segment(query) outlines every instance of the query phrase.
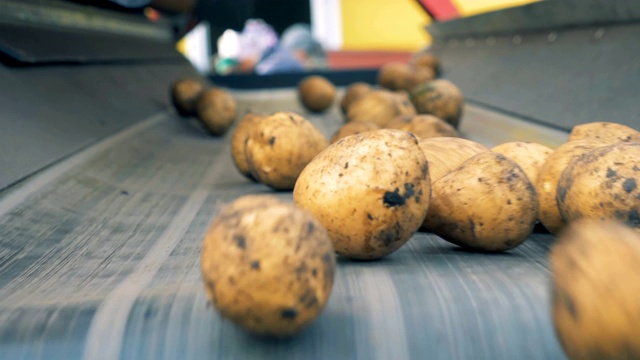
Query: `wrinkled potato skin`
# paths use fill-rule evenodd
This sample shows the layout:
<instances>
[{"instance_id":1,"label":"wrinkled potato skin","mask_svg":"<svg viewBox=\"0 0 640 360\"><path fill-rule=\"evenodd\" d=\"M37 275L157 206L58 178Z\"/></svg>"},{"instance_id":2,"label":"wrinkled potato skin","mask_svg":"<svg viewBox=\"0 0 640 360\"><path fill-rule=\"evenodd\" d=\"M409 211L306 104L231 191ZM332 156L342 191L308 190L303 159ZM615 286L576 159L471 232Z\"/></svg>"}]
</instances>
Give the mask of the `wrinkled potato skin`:
<instances>
[{"instance_id":1,"label":"wrinkled potato skin","mask_svg":"<svg viewBox=\"0 0 640 360\"><path fill-rule=\"evenodd\" d=\"M562 346L569 358L579 360L594 359L640 359L640 336L638 336L638 324L640 320L639 296L640 292L640 234L618 223L582 220L569 225L559 238L557 245L552 248L549 261L552 273L552 317L556 332Z\"/></svg>"},{"instance_id":2,"label":"wrinkled potato skin","mask_svg":"<svg viewBox=\"0 0 640 360\"><path fill-rule=\"evenodd\" d=\"M417 136L420 139L424 139L438 137L459 137L458 131L449 124L442 120L432 115L407 115L394 118L387 126L387 128L393 128L410 132Z\"/></svg>"},{"instance_id":3,"label":"wrinkled potato skin","mask_svg":"<svg viewBox=\"0 0 640 360\"><path fill-rule=\"evenodd\" d=\"M319 130L310 122L297 114L286 112L277 112L256 123L246 143L245 154L252 176L261 182L275 189L282 190L288 190L292 189L299 175L307 164L319 153L328 146L328 142Z\"/></svg>"},{"instance_id":4,"label":"wrinkled potato skin","mask_svg":"<svg viewBox=\"0 0 640 360\"><path fill-rule=\"evenodd\" d=\"M201 93L196 102L196 110L197 116L213 135L222 135L230 128L237 115L237 106L235 101L229 93L223 90L215 88L210 88Z\"/></svg>"},{"instance_id":5,"label":"wrinkled potato skin","mask_svg":"<svg viewBox=\"0 0 640 360\"><path fill-rule=\"evenodd\" d=\"M241 174L250 179L255 180L251 174L250 168L245 156L245 146L255 123L261 120L264 116L247 112L238 123L231 137L231 148L233 163Z\"/></svg>"},{"instance_id":6,"label":"wrinkled potato skin","mask_svg":"<svg viewBox=\"0 0 640 360\"><path fill-rule=\"evenodd\" d=\"M416 137L400 130L383 129L342 138L316 157L302 172L294 189L293 196L295 203L315 216L327 229L337 252L343 256L356 259L376 259L390 254L406 243L424 220L430 201L430 186L427 161L418 147Z\"/></svg>"},{"instance_id":7,"label":"wrinkled potato skin","mask_svg":"<svg viewBox=\"0 0 640 360\"><path fill-rule=\"evenodd\" d=\"M355 82L348 87L345 91L345 93L341 101L340 106L343 114L347 114L348 109L352 103L364 95L373 90L369 84L362 82Z\"/></svg>"},{"instance_id":8,"label":"wrinkled potato skin","mask_svg":"<svg viewBox=\"0 0 640 360\"><path fill-rule=\"evenodd\" d=\"M566 225L559 211L556 200L557 188L558 182L562 173L572 160L589 151L605 144L595 139L584 139L565 143L558 148L551 154L550 154L539 172L535 186L539 201L539 210L538 219L550 233L556 234Z\"/></svg>"},{"instance_id":9,"label":"wrinkled potato skin","mask_svg":"<svg viewBox=\"0 0 640 360\"><path fill-rule=\"evenodd\" d=\"M407 64L396 62L391 62L381 66L378 72L378 84L382 87L392 90L405 90L408 88L411 81L412 73L411 67Z\"/></svg>"},{"instance_id":10,"label":"wrinkled potato skin","mask_svg":"<svg viewBox=\"0 0 640 360\"><path fill-rule=\"evenodd\" d=\"M195 103L198 97L205 87L204 84L196 80L190 79L178 79L171 86L171 97L172 103L181 116L190 116L195 114Z\"/></svg>"},{"instance_id":11,"label":"wrinkled potato skin","mask_svg":"<svg viewBox=\"0 0 640 360\"><path fill-rule=\"evenodd\" d=\"M593 138L609 144L619 142L640 142L640 132L627 126L621 124L608 122L593 122L575 126L572 130L569 136L569 141L580 140L586 138Z\"/></svg>"},{"instance_id":12,"label":"wrinkled potato skin","mask_svg":"<svg viewBox=\"0 0 640 360\"><path fill-rule=\"evenodd\" d=\"M410 93L410 99L419 114L430 114L440 118L457 128L462 117L464 100L463 95L456 85L447 80L439 79L430 82L421 84L412 89Z\"/></svg>"},{"instance_id":13,"label":"wrinkled potato skin","mask_svg":"<svg viewBox=\"0 0 640 360\"><path fill-rule=\"evenodd\" d=\"M368 122L350 122L343 125L332 137L330 142L334 143L343 138L349 136L361 133L376 130L380 128L376 124Z\"/></svg>"},{"instance_id":14,"label":"wrinkled potato skin","mask_svg":"<svg viewBox=\"0 0 640 360\"><path fill-rule=\"evenodd\" d=\"M384 127L395 117L401 115L411 115L415 114L415 109L410 101L406 101L402 94L397 94L384 90L374 90L367 93L352 103L347 112L347 117L348 121L359 122L370 122L374 123L380 127Z\"/></svg>"},{"instance_id":15,"label":"wrinkled potato skin","mask_svg":"<svg viewBox=\"0 0 640 360\"><path fill-rule=\"evenodd\" d=\"M419 145L429 163L429 169L430 177L432 182L436 181L455 169L465 161L479 153L490 150L482 144L467 139L451 137L439 137L437 138L431 138L420 140Z\"/></svg>"},{"instance_id":16,"label":"wrinkled potato skin","mask_svg":"<svg viewBox=\"0 0 640 360\"><path fill-rule=\"evenodd\" d=\"M207 295L221 315L252 333L275 336L287 336L295 333L312 322L324 307L331 293L336 265L334 252L328 234L312 216L290 204L282 203L273 197L252 195L240 199L224 208L213 221L205 236L201 254L201 270Z\"/></svg>"},{"instance_id":17,"label":"wrinkled potato skin","mask_svg":"<svg viewBox=\"0 0 640 360\"><path fill-rule=\"evenodd\" d=\"M321 76L313 75L314 76L309 76L303 79L298 86L298 95L301 102L307 109L316 112L320 112L326 110L333 104L337 91L334 85L327 79Z\"/></svg>"},{"instance_id":18,"label":"wrinkled potato skin","mask_svg":"<svg viewBox=\"0 0 640 360\"><path fill-rule=\"evenodd\" d=\"M536 219L538 204L534 188L523 171L516 163L502 155L489 151L478 154L466 161L459 167L432 184L433 196L428 216L425 222L426 228L450 242L469 249L483 251L504 251L514 248L524 242L533 229Z\"/></svg>"},{"instance_id":19,"label":"wrinkled potato skin","mask_svg":"<svg viewBox=\"0 0 640 360\"><path fill-rule=\"evenodd\" d=\"M536 182L541 168L550 154L553 153L553 149L537 143L516 141L501 144L491 149L494 152L502 154L514 161L519 165L533 184L537 183Z\"/></svg>"},{"instance_id":20,"label":"wrinkled potato skin","mask_svg":"<svg viewBox=\"0 0 640 360\"><path fill-rule=\"evenodd\" d=\"M565 222L569 222L584 218L589 219L599 219L616 220L636 229L640 229L640 166L640 143L618 143L592 150L582 155L569 164L563 172L558 182L556 198L559 210Z\"/></svg>"}]
</instances>

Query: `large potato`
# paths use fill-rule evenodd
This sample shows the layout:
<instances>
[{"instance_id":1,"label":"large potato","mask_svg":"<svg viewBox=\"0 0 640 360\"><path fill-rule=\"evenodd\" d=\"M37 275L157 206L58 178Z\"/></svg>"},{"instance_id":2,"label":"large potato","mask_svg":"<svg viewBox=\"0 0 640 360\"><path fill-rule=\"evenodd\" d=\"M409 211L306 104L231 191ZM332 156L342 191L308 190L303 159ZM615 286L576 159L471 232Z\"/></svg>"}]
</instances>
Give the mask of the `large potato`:
<instances>
[{"instance_id":1,"label":"large potato","mask_svg":"<svg viewBox=\"0 0 640 360\"><path fill-rule=\"evenodd\" d=\"M594 138L606 143L627 142L640 142L640 133L634 129L621 124L608 122L593 122L574 126L569 136L569 141L573 141L588 138Z\"/></svg>"},{"instance_id":2,"label":"large potato","mask_svg":"<svg viewBox=\"0 0 640 360\"><path fill-rule=\"evenodd\" d=\"M328 146L327 140L313 124L304 118L296 114L288 112L277 112L257 122L246 141L245 156L252 175L261 182L275 189L282 190L292 189L301 171L318 153Z\"/></svg>"},{"instance_id":3,"label":"large potato","mask_svg":"<svg viewBox=\"0 0 640 360\"><path fill-rule=\"evenodd\" d=\"M424 139L436 137L459 137L459 134L455 128L441 119L431 115L405 115L394 118L387 126L389 128L393 128L410 132L417 136L420 139Z\"/></svg>"},{"instance_id":4,"label":"large potato","mask_svg":"<svg viewBox=\"0 0 640 360\"><path fill-rule=\"evenodd\" d=\"M233 132L231 139L231 151L233 163L241 174L250 179L255 180L251 174L250 168L245 156L245 146L256 122L260 121L264 116L252 113L247 113L241 118Z\"/></svg>"},{"instance_id":5,"label":"large potato","mask_svg":"<svg viewBox=\"0 0 640 360\"><path fill-rule=\"evenodd\" d=\"M179 79L171 84L171 100L178 113L182 116L188 116L195 115L195 104L198 97L205 88L204 84L197 80L185 78L186 79Z\"/></svg>"},{"instance_id":6,"label":"large potato","mask_svg":"<svg viewBox=\"0 0 640 360\"><path fill-rule=\"evenodd\" d=\"M557 245L552 248L550 256L553 289L552 312L554 325L561 344L569 358L577 360L588 359L640 359L640 283L640 234L618 223L582 220L569 225L560 237Z\"/></svg>"},{"instance_id":7,"label":"large potato","mask_svg":"<svg viewBox=\"0 0 640 360\"><path fill-rule=\"evenodd\" d=\"M523 170L531 182L535 184L537 180L540 170L548 157L553 151L552 149L538 143L517 141L515 142L509 142L498 145L491 149L492 151L504 155L517 163Z\"/></svg>"},{"instance_id":8,"label":"large potato","mask_svg":"<svg viewBox=\"0 0 640 360\"><path fill-rule=\"evenodd\" d=\"M457 128L462 117L464 100L463 95L459 88L449 81L443 79L439 79L430 82L421 84L412 89L410 93L410 98L418 113L423 114L430 114L440 118Z\"/></svg>"},{"instance_id":9,"label":"large potato","mask_svg":"<svg viewBox=\"0 0 640 360\"><path fill-rule=\"evenodd\" d=\"M430 185L427 162L417 143L416 137L405 131L382 129L346 137L335 143L321 153L304 169L295 186L293 194L295 203L315 216L327 229L337 252L343 256L359 259L376 259L388 255L406 243L422 222L428 209L430 197Z\"/></svg>"},{"instance_id":10,"label":"large potato","mask_svg":"<svg viewBox=\"0 0 640 360\"><path fill-rule=\"evenodd\" d=\"M369 122L349 122L340 127L340 128L332 137L330 141L332 143L336 142L341 139L345 137L365 132L380 129L376 124Z\"/></svg>"},{"instance_id":11,"label":"large potato","mask_svg":"<svg viewBox=\"0 0 640 360\"><path fill-rule=\"evenodd\" d=\"M539 210L538 219L550 233L557 234L564 227L565 223L559 211L556 200L557 189L558 181L562 173L570 162L579 156L595 148L603 145L603 143L595 139L585 139L581 140L568 142L560 146L549 156L540 170L535 186L539 201Z\"/></svg>"},{"instance_id":12,"label":"large potato","mask_svg":"<svg viewBox=\"0 0 640 360\"><path fill-rule=\"evenodd\" d=\"M563 172L558 182L556 198L559 210L565 222L569 222L584 218L589 219L609 219L623 222L632 227L640 230L640 190L638 186L640 182L640 143L618 143L592 150L582 155L569 164Z\"/></svg>"},{"instance_id":13,"label":"large potato","mask_svg":"<svg viewBox=\"0 0 640 360\"><path fill-rule=\"evenodd\" d=\"M428 215L425 221L425 227L446 240L460 246L474 250L487 251L505 251L513 248L525 241L535 224L538 207L537 197L533 186L522 169L514 162L503 155L489 151L478 154L467 160L459 167L432 184L433 195Z\"/></svg>"},{"instance_id":14,"label":"large potato","mask_svg":"<svg viewBox=\"0 0 640 360\"><path fill-rule=\"evenodd\" d=\"M213 135L222 135L230 128L237 115L237 106L233 97L227 92L221 89L215 88L210 88L201 92L197 99L195 104L196 114L198 118Z\"/></svg>"},{"instance_id":15,"label":"large potato","mask_svg":"<svg viewBox=\"0 0 640 360\"><path fill-rule=\"evenodd\" d=\"M205 236L201 254L201 271L207 295L221 315L253 333L267 335L284 336L293 334L312 322L320 313L330 296L335 270L335 257L331 242L325 229L309 214L290 204L283 203L273 197L252 195L243 197L225 207L213 221Z\"/></svg>"},{"instance_id":16,"label":"large potato","mask_svg":"<svg viewBox=\"0 0 640 360\"><path fill-rule=\"evenodd\" d=\"M351 104L347 112L347 120L357 122L370 122L374 123L380 127L384 127L395 117L401 115L411 115L416 114L412 104L406 100L402 94L397 94L384 90L374 90L365 94Z\"/></svg>"},{"instance_id":17,"label":"large potato","mask_svg":"<svg viewBox=\"0 0 640 360\"><path fill-rule=\"evenodd\" d=\"M348 86L343 97L340 104L341 109L343 114L347 114L348 109L350 105L365 94L371 91L372 89L370 85L366 83L362 82L356 82Z\"/></svg>"},{"instance_id":18,"label":"large potato","mask_svg":"<svg viewBox=\"0 0 640 360\"><path fill-rule=\"evenodd\" d=\"M307 109L316 112L320 112L329 108L333 103L337 92L335 87L329 80L324 77L316 75L305 77L298 85L298 95L301 102Z\"/></svg>"},{"instance_id":19,"label":"large potato","mask_svg":"<svg viewBox=\"0 0 640 360\"><path fill-rule=\"evenodd\" d=\"M467 139L452 137L438 137L420 140L419 145L429 163L429 168L430 178L432 182L436 181L455 169L465 161L477 154L483 152L490 150L482 144Z\"/></svg>"}]
</instances>

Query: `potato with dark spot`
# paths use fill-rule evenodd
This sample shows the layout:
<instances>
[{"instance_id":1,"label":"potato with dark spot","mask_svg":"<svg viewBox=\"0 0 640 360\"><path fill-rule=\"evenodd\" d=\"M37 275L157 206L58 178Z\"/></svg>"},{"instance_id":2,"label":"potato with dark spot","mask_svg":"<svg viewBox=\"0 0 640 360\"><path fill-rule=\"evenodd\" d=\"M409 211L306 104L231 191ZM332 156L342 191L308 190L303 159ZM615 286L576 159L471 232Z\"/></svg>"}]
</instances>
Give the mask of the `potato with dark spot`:
<instances>
[{"instance_id":1,"label":"potato with dark spot","mask_svg":"<svg viewBox=\"0 0 640 360\"><path fill-rule=\"evenodd\" d=\"M411 102L407 99L405 94L392 92L384 90L374 90L367 93L352 103L347 112L347 117L348 121L359 122L370 122L374 123L380 127L384 127L395 117L401 115L414 115L416 112Z\"/></svg>"},{"instance_id":2,"label":"potato with dark spot","mask_svg":"<svg viewBox=\"0 0 640 360\"><path fill-rule=\"evenodd\" d=\"M640 143L617 143L612 145L597 148L582 155L570 163L562 173L558 182L556 200L561 215L566 223L581 219L614 220L625 223L631 227L640 230Z\"/></svg>"},{"instance_id":3,"label":"potato with dark spot","mask_svg":"<svg viewBox=\"0 0 640 360\"><path fill-rule=\"evenodd\" d=\"M558 148L551 154L550 154L539 172L537 181L535 183L536 191L539 201L539 211L538 218L545 228L551 233L556 234L564 227L565 223L559 211L556 200L557 189L558 181L562 173L572 160L589 151L605 144L596 139L584 139L565 143Z\"/></svg>"},{"instance_id":4,"label":"potato with dark spot","mask_svg":"<svg viewBox=\"0 0 640 360\"><path fill-rule=\"evenodd\" d=\"M293 197L296 204L316 217L328 231L336 251L343 256L356 259L377 259L390 254L405 244L418 228L426 215L430 200L430 185L427 161L419 148L417 139L411 133L390 129L380 129L343 138L318 155L303 171L294 188Z\"/></svg>"},{"instance_id":5,"label":"potato with dark spot","mask_svg":"<svg viewBox=\"0 0 640 360\"><path fill-rule=\"evenodd\" d=\"M230 128L237 115L237 106L233 97L227 92L218 88L210 88L203 91L196 100L196 114L198 118L213 135L222 135Z\"/></svg>"},{"instance_id":6,"label":"potato with dark spot","mask_svg":"<svg viewBox=\"0 0 640 360\"><path fill-rule=\"evenodd\" d=\"M569 225L559 238L558 243L552 248L549 259L552 275L552 318L559 341L569 358L578 360L587 359L640 359L640 283L640 234L617 222L582 220Z\"/></svg>"},{"instance_id":7,"label":"potato with dark spot","mask_svg":"<svg viewBox=\"0 0 640 360\"><path fill-rule=\"evenodd\" d=\"M247 113L241 118L233 132L231 138L231 151L233 163L241 174L254 181L255 179L251 174L250 168L245 156L245 147L251 132L256 123L265 117L262 115L251 113Z\"/></svg>"},{"instance_id":8,"label":"potato with dark spot","mask_svg":"<svg viewBox=\"0 0 640 360\"><path fill-rule=\"evenodd\" d=\"M245 156L252 176L259 181L277 190L292 190L301 171L315 156L328 146L328 142L322 133L310 122L301 116L291 112L277 112L255 123L246 141Z\"/></svg>"},{"instance_id":9,"label":"potato with dark spot","mask_svg":"<svg viewBox=\"0 0 640 360\"><path fill-rule=\"evenodd\" d=\"M517 141L513 142L509 142L498 145L491 149L494 152L496 152L506 156L518 164L522 169L533 184L536 183L540 170L546 161L549 155L553 153L553 149L538 143L528 142Z\"/></svg>"},{"instance_id":10,"label":"potato with dark spot","mask_svg":"<svg viewBox=\"0 0 640 360\"><path fill-rule=\"evenodd\" d=\"M289 336L298 332L316 319L328 301L332 288L336 268L334 251L327 232L316 219L306 212L290 204L284 203L274 197L251 195L241 198L223 208L213 221L204 238L201 255L201 268L204 285L208 297L220 314L246 330L256 334L274 336Z\"/></svg>"},{"instance_id":11,"label":"potato with dark spot","mask_svg":"<svg viewBox=\"0 0 640 360\"><path fill-rule=\"evenodd\" d=\"M198 97L205 88L205 86L201 81L186 78L177 80L171 85L171 99L172 103L180 115L185 117L195 115L195 104Z\"/></svg>"},{"instance_id":12,"label":"potato with dark spot","mask_svg":"<svg viewBox=\"0 0 640 360\"><path fill-rule=\"evenodd\" d=\"M569 136L569 141L573 141L588 138L594 138L606 143L627 142L640 142L640 132L630 127L621 124L608 122L593 122L574 126Z\"/></svg>"},{"instance_id":13,"label":"potato with dark spot","mask_svg":"<svg viewBox=\"0 0 640 360\"><path fill-rule=\"evenodd\" d=\"M410 93L410 99L418 113L423 114L430 114L438 117L444 120L456 128L458 127L463 111L464 98L462 92L454 84L447 80L439 79L430 82L421 84L412 89Z\"/></svg>"},{"instance_id":14,"label":"potato with dark spot","mask_svg":"<svg viewBox=\"0 0 640 360\"><path fill-rule=\"evenodd\" d=\"M538 209L538 202L534 188L524 172L517 164L503 155L488 151L477 154L466 161L459 167L432 184L433 196L428 215L425 221L425 228L452 243L472 250L496 252L512 249L524 242L533 229Z\"/></svg>"},{"instance_id":15,"label":"potato with dark spot","mask_svg":"<svg viewBox=\"0 0 640 360\"><path fill-rule=\"evenodd\" d=\"M412 74L412 70L410 66L404 63L396 62L390 62L392 63L387 63L380 67L377 80L380 86L391 90L406 90L409 86Z\"/></svg>"},{"instance_id":16,"label":"potato with dark spot","mask_svg":"<svg viewBox=\"0 0 640 360\"><path fill-rule=\"evenodd\" d=\"M363 82L355 82L348 87L345 91L345 93L341 101L340 106L343 114L347 114L348 109L351 104L368 92L372 91L372 87L368 84Z\"/></svg>"},{"instance_id":17,"label":"potato with dark spot","mask_svg":"<svg viewBox=\"0 0 640 360\"><path fill-rule=\"evenodd\" d=\"M349 122L340 127L340 128L332 137L330 142L334 143L343 138L349 136L361 133L376 130L380 128L376 124L369 122Z\"/></svg>"},{"instance_id":18,"label":"potato with dark spot","mask_svg":"<svg viewBox=\"0 0 640 360\"><path fill-rule=\"evenodd\" d=\"M393 128L410 132L417 136L420 139L424 139L436 137L458 137L460 136L456 129L452 126L444 121L432 115L407 115L397 117L390 122L387 126L387 128Z\"/></svg>"},{"instance_id":19,"label":"potato with dark spot","mask_svg":"<svg viewBox=\"0 0 640 360\"><path fill-rule=\"evenodd\" d=\"M415 54L412 58L410 63L413 67L422 68L426 68L430 69L437 75L440 69L440 64L439 60L435 55L425 52L420 52Z\"/></svg>"},{"instance_id":20,"label":"potato with dark spot","mask_svg":"<svg viewBox=\"0 0 640 360\"><path fill-rule=\"evenodd\" d=\"M329 80L324 77L316 75L305 77L298 85L298 96L303 105L308 109L315 112L321 112L331 107L335 98L337 92L335 87Z\"/></svg>"}]
</instances>

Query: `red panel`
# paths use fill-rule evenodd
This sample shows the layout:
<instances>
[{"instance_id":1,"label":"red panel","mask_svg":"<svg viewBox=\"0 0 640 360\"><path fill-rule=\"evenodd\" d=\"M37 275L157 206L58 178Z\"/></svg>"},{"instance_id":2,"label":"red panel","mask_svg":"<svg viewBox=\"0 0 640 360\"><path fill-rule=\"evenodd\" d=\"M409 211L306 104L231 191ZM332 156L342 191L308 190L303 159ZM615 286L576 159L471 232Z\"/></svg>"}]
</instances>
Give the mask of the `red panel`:
<instances>
[{"instance_id":1,"label":"red panel","mask_svg":"<svg viewBox=\"0 0 640 360\"><path fill-rule=\"evenodd\" d=\"M449 0L417 0L422 6L429 14L433 18L437 21L443 21L459 17L460 15L457 9L453 3Z\"/></svg>"},{"instance_id":2,"label":"red panel","mask_svg":"<svg viewBox=\"0 0 640 360\"><path fill-rule=\"evenodd\" d=\"M340 51L338 52L328 52L327 57L329 68L334 70L341 69L352 69L373 68L377 68L388 62L398 62L409 63L412 53L408 52L382 51Z\"/></svg>"}]
</instances>

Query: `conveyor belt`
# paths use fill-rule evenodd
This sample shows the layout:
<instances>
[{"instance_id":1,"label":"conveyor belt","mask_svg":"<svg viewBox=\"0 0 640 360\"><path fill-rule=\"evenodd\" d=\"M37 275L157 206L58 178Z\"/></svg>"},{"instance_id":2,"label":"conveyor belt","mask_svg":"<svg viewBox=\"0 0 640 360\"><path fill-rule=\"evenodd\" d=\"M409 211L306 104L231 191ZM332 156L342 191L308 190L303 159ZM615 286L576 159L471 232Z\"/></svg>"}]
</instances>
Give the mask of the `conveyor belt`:
<instances>
[{"instance_id":1,"label":"conveyor belt","mask_svg":"<svg viewBox=\"0 0 640 360\"><path fill-rule=\"evenodd\" d=\"M252 359L553 359L564 358L550 323L547 254L553 239L549 234L535 234L519 248L503 254L480 254L463 251L431 234L418 233L406 246L382 261L360 262L339 259L333 295L317 322L296 337L286 340L263 339L248 335L222 319L207 305L199 271L199 254L202 236L221 204L248 193L273 193L268 187L246 181L232 166L228 138L209 138L195 121L180 119L168 110L74 155L0 194L0 359ZM461 128L465 135L489 145L510 140L536 140L554 147L566 139L566 134L469 105ZM234 93L240 108L261 112L291 110L304 113L291 90ZM334 132L341 121L336 107L328 115L307 115L327 136ZM274 195L291 201L291 192L279 192Z\"/></svg>"}]
</instances>

